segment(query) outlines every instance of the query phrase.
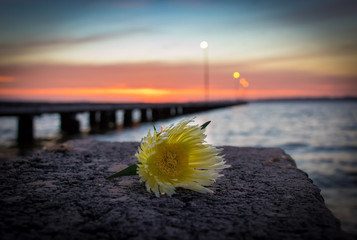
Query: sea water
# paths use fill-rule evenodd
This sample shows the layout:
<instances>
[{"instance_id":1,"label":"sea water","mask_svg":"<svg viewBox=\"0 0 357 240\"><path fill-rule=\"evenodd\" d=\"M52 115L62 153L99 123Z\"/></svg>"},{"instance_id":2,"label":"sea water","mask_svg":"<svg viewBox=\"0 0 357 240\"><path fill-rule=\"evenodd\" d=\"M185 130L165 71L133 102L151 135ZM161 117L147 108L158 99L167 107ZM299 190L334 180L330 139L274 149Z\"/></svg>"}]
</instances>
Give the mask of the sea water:
<instances>
[{"instance_id":1,"label":"sea water","mask_svg":"<svg viewBox=\"0 0 357 240\"><path fill-rule=\"evenodd\" d=\"M206 129L207 137L206 141L217 146L227 145L245 147L277 147L283 149L296 160L298 168L306 172L313 181L321 190L327 206L341 222L344 230L350 232L357 233L357 101L273 101L271 102L254 102L244 105L220 109L194 114L182 116L154 123L157 129L162 125L166 126L183 118L195 118L195 122L202 124L207 121L213 121ZM144 123L132 128L118 130L96 135L88 135L88 137L102 141L140 141L143 136L147 134L148 130L153 128L153 123ZM48 114L35 118L36 137L43 138L57 136L59 129L60 120L58 114ZM4 146L13 142L16 137L16 118L0 118L0 144ZM88 113L84 113L77 116L81 123L82 130L89 130ZM140 119L139 112L134 112L134 120ZM122 123L122 113L118 111L118 121Z\"/></svg>"}]
</instances>

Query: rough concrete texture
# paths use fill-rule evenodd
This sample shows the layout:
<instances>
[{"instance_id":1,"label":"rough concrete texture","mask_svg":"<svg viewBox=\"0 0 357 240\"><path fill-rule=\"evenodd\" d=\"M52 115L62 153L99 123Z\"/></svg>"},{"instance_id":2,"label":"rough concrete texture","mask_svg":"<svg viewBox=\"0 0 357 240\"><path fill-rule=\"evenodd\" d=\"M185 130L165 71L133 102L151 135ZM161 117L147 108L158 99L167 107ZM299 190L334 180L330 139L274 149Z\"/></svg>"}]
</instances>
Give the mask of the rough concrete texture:
<instances>
[{"instance_id":1,"label":"rough concrete texture","mask_svg":"<svg viewBox=\"0 0 357 240\"><path fill-rule=\"evenodd\" d=\"M296 168L293 160L280 149L224 147L224 153L231 168L223 170L224 175L211 188L215 193L205 195L182 189L171 198L166 196L158 198L146 191L144 184L139 182L139 176L131 176L107 181L105 177L137 161L134 156L139 143L112 143L87 140L77 140L61 146L50 148L27 157L14 160L2 160L0 170L1 188L0 217L0 239L7 239L229 239L354 239L340 229L339 222L326 207L318 189L304 172Z\"/></svg>"}]
</instances>

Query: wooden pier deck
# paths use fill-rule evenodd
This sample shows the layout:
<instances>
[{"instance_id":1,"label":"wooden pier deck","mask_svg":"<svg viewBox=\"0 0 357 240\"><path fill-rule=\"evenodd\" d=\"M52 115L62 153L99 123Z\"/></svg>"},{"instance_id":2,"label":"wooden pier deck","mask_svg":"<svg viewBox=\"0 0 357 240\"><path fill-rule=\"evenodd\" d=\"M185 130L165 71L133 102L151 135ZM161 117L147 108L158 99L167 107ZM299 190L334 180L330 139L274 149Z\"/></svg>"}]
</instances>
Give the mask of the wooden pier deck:
<instances>
[{"instance_id":1,"label":"wooden pier deck","mask_svg":"<svg viewBox=\"0 0 357 240\"><path fill-rule=\"evenodd\" d=\"M18 120L17 142L21 144L24 143L30 143L34 141L34 116L45 114L60 114L61 118L61 131L66 134L76 134L80 132L80 124L76 117L77 113L88 112L91 131L113 129L117 127L116 111L122 110L124 112L123 119L123 123L124 127L129 127L133 125L133 110L139 110L141 115L140 122L155 121L181 115L188 114L237 105L246 104L246 101L237 101L201 102L173 103L63 103L9 102L0 102L0 117L9 116L15 116Z\"/></svg>"}]
</instances>

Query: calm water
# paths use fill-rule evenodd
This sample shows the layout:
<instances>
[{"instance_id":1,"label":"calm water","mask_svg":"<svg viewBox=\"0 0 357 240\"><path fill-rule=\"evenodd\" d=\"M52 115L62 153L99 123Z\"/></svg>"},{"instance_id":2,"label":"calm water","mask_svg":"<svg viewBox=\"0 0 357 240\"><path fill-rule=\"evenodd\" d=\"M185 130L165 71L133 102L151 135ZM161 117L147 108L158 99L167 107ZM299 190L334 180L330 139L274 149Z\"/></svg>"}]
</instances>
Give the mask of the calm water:
<instances>
[{"instance_id":1,"label":"calm water","mask_svg":"<svg viewBox=\"0 0 357 240\"><path fill-rule=\"evenodd\" d=\"M245 106L240 106L185 116L189 118L195 116L197 123L201 124L209 120L213 121L207 128L207 142L216 145L250 146L257 147L278 147L283 149L295 159L299 168L307 172L316 185L322 189L322 194L330 210L341 220L343 229L347 231L357 233L357 102L351 101L298 101L294 102L263 102L251 103ZM106 141L139 141L152 127L152 123L146 123L133 128L97 135L88 136L95 139ZM54 114L36 118L35 123L37 137L43 138L56 136L59 128L59 116ZM10 144L11 140L15 139L16 127L15 118L0 118L0 142L3 146ZM83 130L88 130L88 114L79 114L79 118ZM178 121L181 117L155 123L156 126L167 125ZM140 119L140 114L134 112L134 119ZM122 121L122 113L118 112L119 122Z\"/></svg>"}]
</instances>

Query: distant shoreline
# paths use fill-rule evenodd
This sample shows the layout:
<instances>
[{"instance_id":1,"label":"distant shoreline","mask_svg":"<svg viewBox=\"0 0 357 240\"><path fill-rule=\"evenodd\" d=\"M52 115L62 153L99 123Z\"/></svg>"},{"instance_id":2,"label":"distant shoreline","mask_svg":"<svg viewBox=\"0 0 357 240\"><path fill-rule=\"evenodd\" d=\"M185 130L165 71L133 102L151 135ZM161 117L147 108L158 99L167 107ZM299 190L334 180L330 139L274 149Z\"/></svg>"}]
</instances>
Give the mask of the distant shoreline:
<instances>
[{"instance_id":1,"label":"distant shoreline","mask_svg":"<svg viewBox=\"0 0 357 240\"><path fill-rule=\"evenodd\" d=\"M23 100L15 100L7 99L9 100L3 99L5 100L0 100L0 105L4 105L11 104L9 105L24 104L98 104L102 105L109 104L149 104L146 102L106 102L84 101L41 101L31 100L27 101ZM351 96L347 96L345 97L305 97L283 98L273 98L255 99L251 100L247 99L239 99L248 102L283 102L306 101L357 101L357 97ZM232 100L218 100L212 102L226 102ZM148 103L151 104L164 104L160 102L158 103ZM185 102L186 103L190 103L193 101ZM176 102L172 102L174 105ZM176 103L184 103L182 102L178 102ZM164 102L167 103L172 103L170 102Z\"/></svg>"},{"instance_id":2,"label":"distant shoreline","mask_svg":"<svg viewBox=\"0 0 357 240\"><path fill-rule=\"evenodd\" d=\"M312 98L307 97L304 97L300 98L278 98L264 99L250 100L246 100L249 102L293 102L312 101L332 101L357 101L357 97L321 97L317 98L311 97Z\"/></svg>"}]
</instances>

